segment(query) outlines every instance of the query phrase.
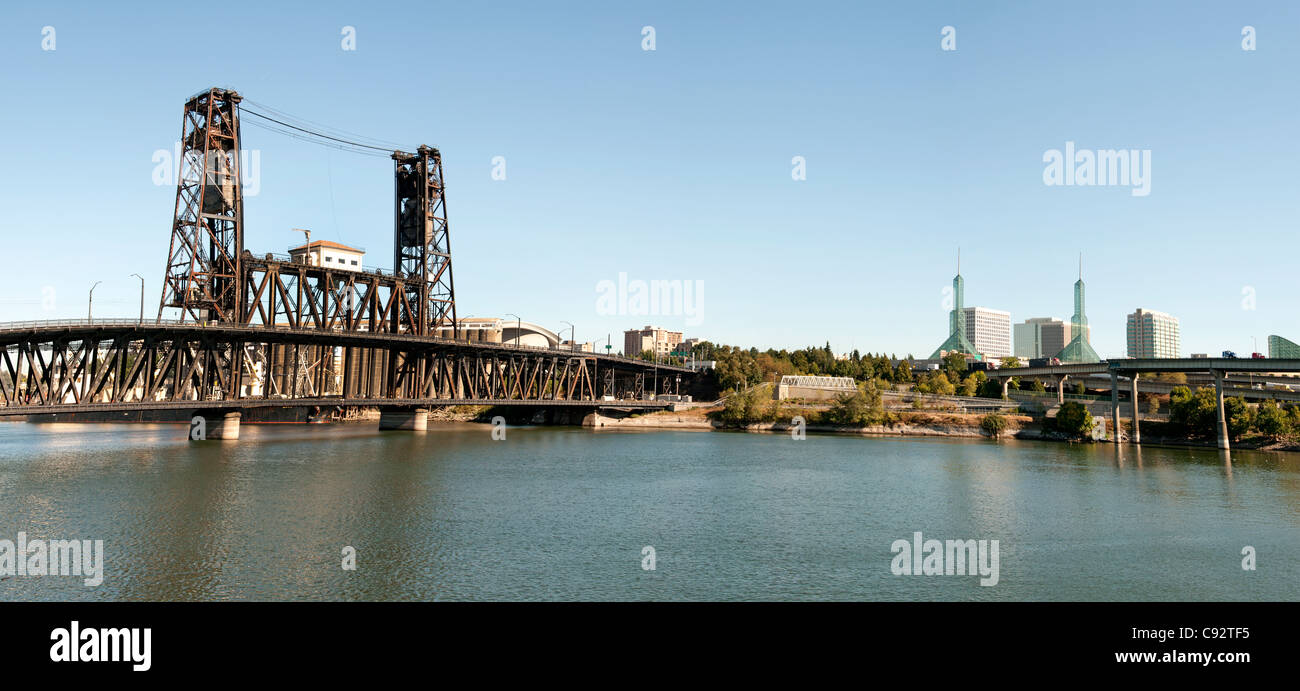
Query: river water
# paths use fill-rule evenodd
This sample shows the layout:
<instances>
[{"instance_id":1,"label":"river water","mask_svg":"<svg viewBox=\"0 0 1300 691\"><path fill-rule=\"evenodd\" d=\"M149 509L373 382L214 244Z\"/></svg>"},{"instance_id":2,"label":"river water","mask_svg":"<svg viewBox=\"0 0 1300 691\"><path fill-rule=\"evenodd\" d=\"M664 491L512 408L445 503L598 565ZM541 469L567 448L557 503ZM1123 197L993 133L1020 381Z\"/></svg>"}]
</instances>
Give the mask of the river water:
<instances>
[{"instance_id":1,"label":"river water","mask_svg":"<svg viewBox=\"0 0 1300 691\"><path fill-rule=\"evenodd\" d=\"M599 431L577 428L513 428L496 441L488 425L439 425L427 432L379 432L370 425L244 425L238 442L187 442L185 425L0 423L0 538L104 540L104 581L92 588L75 576L0 576L0 600L1300 600L1300 456L1192 449L977 440L871 438L683 431ZM998 582L984 587L978 575L894 575L891 545L920 531L925 539L998 541ZM355 549L356 570L342 569L344 547ZM1242 550L1255 550L1256 569L1244 570Z\"/></svg>"}]
</instances>

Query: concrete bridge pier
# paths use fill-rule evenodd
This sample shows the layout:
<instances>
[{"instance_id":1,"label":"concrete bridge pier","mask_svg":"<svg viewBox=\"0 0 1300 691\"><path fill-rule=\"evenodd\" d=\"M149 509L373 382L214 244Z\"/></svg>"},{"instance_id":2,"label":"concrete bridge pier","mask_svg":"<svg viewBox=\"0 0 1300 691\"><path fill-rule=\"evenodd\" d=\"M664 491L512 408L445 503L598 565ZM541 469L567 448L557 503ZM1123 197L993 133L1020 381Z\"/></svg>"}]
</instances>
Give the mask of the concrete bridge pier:
<instances>
[{"instance_id":1,"label":"concrete bridge pier","mask_svg":"<svg viewBox=\"0 0 1300 691\"><path fill-rule=\"evenodd\" d=\"M203 409L192 411L188 436L191 441L216 440L238 440L240 432L240 423L242 416L240 411Z\"/></svg>"},{"instance_id":2,"label":"concrete bridge pier","mask_svg":"<svg viewBox=\"0 0 1300 691\"><path fill-rule=\"evenodd\" d=\"M1069 375L1060 375L1057 380L1057 384L1058 404L1063 404L1065 400L1065 389L1064 391L1065 382L1069 379Z\"/></svg>"},{"instance_id":3,"label":"concrete bridge pier","mask_svg":"<svg viewBox=\"0 0 1300 691\"><path fill-rule=\"evenodd\" d=\"M1119 444L1121 439L1118 374L1114 371L1110 372L1111 380L1112 423L1112 442Z\"/></svg>"},{"instance_id":4,"label":"concrete bridge pier","mask_svg":"<svg viewBox=\"0 0 1300 691\"><path fill-rule=\"evenodd\" d=\"M428 409L422 408L383 408L381 412L379 426L379 430L427 431L427 423Z\"/></svg>"},{"instance_id":5,"label":"concrete bridge pier","mask_svg":"<svg viewBox=\"0 0 1300 691\"><path fill-rule=\"evenodd\" d=\"M1140 418L1138 388L1139 373L1133 372L1130 382L1131 388L1132 422L1132 434L1131 441L1135 444L1140 444Z\"/></svg>"},{"instance_id":6,"label":"concrete bridge pier","mask_svg":"<svg viewBox=\"0 0 1300 691\"><path fill-rule=\"evenodd\" d=\"M1010 377L1001 377L1001 394L1003 399L1007 399L1009 395L1009 386L1011 379Z\"/></svg>"},{"instance_id":7,"label":"concrete bridge pier","mask_svg":"<svg viewBox=\"0 0 1300 691\"><path fill-rule=\"evenodd\" d=\"M1225 450L1230 450L1229 435L1225 413L1224 398L1224 390L1223 386L1225 373L1220 370L1212 370L1215 382L1216 396L1218 448Z\"/></svg>"}]
</instances>

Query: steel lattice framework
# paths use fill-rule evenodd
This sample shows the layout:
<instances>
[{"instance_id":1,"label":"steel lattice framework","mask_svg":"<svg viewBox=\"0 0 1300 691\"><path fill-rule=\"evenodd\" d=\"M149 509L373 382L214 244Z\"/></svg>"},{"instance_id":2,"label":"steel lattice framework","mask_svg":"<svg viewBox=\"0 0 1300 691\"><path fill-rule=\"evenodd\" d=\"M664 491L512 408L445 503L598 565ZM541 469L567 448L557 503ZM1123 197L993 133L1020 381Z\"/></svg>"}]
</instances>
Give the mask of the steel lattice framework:
<instances>
[{"instance_id":1,"label":"steel lattice framework","mask_svg":"<svg viewBox=\"0 0 1300 691\"><path fill-rule=\"evenodd\" d=\"M405 298L396 304L399 321L409 321L420 324L420 334L434 334L440 326L451 326L455 334L457 329L449 233L447 219L441 153L435 148L420 146L415 154L394 151L395 171L395 224L394 265L400 278L417 280L404 283ZM407 311L415 311L409 318L402 315Z\"/></svg>"},{"instance_id":2,"label":"steel lattice framework","mask_svg":"<svg viewBox=\"0 0 1300 691\"><path fill-rule=\"evenodd\" d=\"M236 92L213 88L189 98L184 108L175 210L159 314L167 307L180 308L182 319L201 321L236 321L240 312L241 281L240 256L243 250L243 198L240 177L240 145L237 106L241 99Z\"/></svg>"},{"instance_id":3,"label":"steel lattice framework","mask_svg":"<svg viewBox=\"0 0 1300 691\"><path fill-rule=\"evenodd\" d=\"M198 325L194 323L103 325L89 323L77 326L0 329L0 415L87 410L314 405L423 405L529 403L597 406L607 397L624 399L607 405L626 406L649 390L647 363L609 356L401 335ZM675 391L688 370L659 366L661 392Z\"/></svg>"}]
</instances>

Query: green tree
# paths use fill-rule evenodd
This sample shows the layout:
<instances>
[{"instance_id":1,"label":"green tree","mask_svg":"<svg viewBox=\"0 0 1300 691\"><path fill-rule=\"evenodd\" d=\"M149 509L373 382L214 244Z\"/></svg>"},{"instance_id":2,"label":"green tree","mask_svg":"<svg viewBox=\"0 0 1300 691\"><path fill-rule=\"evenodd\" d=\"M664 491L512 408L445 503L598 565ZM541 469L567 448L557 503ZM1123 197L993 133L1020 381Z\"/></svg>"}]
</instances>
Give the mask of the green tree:
<instances>
[{"instance_id":1,"label":"green tree","mask_svg":"<svg viewBox=\"0 0 1300 691\"><path fill-rule=\"evenodd\" d=\"M843 425L866 426L880 423L886 418L881 395L874 382L860 384L856 393L839 396L826 413L827 419L833 423Z\"/></svg>"},{"instance_id":2,"label":"green tree","mask_svg":"<svg viewBox=\"0 0 1300 691\"><path fill-rule=\"evenodd\" d=\"M954 384L943 371L935 370L929 372L925 377L916 387L918 392L940 395L954 395L956 391Z\"/></svg>"},{"instance_id":3,"label":"green tree","mask_svg":"<svg viewBox=\"0 0 1300 691\"><path fill-rule=\"evenodd\" d=\"M1188 434L1201 435L1214 435L1217 416L1216 394L1212 387L1200 387L1194 392L1185 386L1177 386L1171 391L1170 414L1170 422Z\"/></svg>"},{"instance_id":4,"label":"green tree","mask_svg":"<svg viewBox=\"0 0 1300 691\"><path fill-rule=\"evenodd\" d=\"M906 360L900 360L894 372L894 382L909 382L913 381L912 365L910 361Z\"/></svg>"},{"instance_id":5,"label":"green tree","mask_svg":"<svg viewBox=\"0 0 1300 691\"><path fill-rule=\"evenodd\" d=\"M1000 382L991 379L987 379L979 385L977 392L978 397L991 398L1003 398L1002 393L1002 388Z\"/></svg>"},{"instance_id":6,"label":"green tree","mask_svg":"<svg viewBox=\"0 0 1300 691\"><path fill-rule=\"evenodd\" d=\"M1230 438L1236 439L1250 430L1254 424L1254 412L1250 405L1241 397L1231 397L1224 400L1224 412ZM1217 424L1217 404L1215 410L1214 423Z\"/></svg>"},{"instance_id":7,"label":"green tree","mask_svg":"<svg viewBox=\"0 0 1300 691\"><path fill-rule=\"evenodd\" d=\"M719 418L727 425L742 425L757 420L760 416L760 408L762 404L762 399L759 388L751 388L747 390L732 392L727 398Z\"/></svg>"},{"instance_id":8,"label":"green tree","mask_svg":"<svg viewBox=\"0 0 1300 691\"><path fill-rule=\"evenodd\" d=\"M981 429L991 437L995 439L999 438L1006 428L1008 424L1005 417L997 413L990 413L981 418Z\"/></svg>"},{"instance_id":9,"label":"green tree","mask_svg":"<svg viewBox=\"0 0 1300 691\"><path fill-rule=\"evenodd\" d=\"M1261 433L1275 440L1290 435L1292 428L1286 412L1272 399L1265 401L1259 405L1255 418L1256 429Z\"/></svg>"},{"instance_id":10,"label":"green tree","mask_svg":"<svg viewBox=\"0 0 1300 691\"><path fill-rule=\"evenodd\" d=\"M943 368L951 382L959 381L968 372L968 367L965 355L959 352L953 352L943 357Z\"/></svg>"},{"instance_id":11,"label":"green tree","mask_svg":"<svg viewBox=\"0 0 1300 691\"><path fill-rule=\"evenodd\" d=\"M975 375L984 373L976 372L968 376L962 381L960 386L957 390L958 395L968 397L972 397L976 394L979 385L979 381Z\"/></svg>"},{"instance_id":12,"label":"green tree","mask_svg":"<svg viewBox=\"0 0 1300 691\"><path fill-rule=\"evenodd\" d=\"M1012 356L1001 359L1000 369L1005 369L1025 367L1024 365L1018 357Z\"/></svg>"},{"instance_id":13,"label":"green tree","mask_svg":"<svg viewBox=\"0 0 1300 691\"><path fill-rule=\"evenodd\" d=\"M1083 404L1073 401L1067 401L1060 406L1056 418L1056 426L1059 431L1075 437L1083 437L1089 435L1093 428L1094 422L1091 415Z\"/></svg>"}]
</instances>

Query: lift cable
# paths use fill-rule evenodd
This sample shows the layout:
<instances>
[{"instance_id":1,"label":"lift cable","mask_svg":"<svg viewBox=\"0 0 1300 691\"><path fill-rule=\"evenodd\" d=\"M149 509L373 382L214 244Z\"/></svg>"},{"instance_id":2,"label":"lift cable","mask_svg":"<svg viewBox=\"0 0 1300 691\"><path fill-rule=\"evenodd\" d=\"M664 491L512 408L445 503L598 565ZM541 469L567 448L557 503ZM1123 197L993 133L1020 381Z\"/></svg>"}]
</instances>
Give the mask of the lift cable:
<instances>
[{"instance_id":1,"label":"lift cable","mask_svg":"<svg viewBox=\"0 0 1300 691\"><path fill-rule=\"evenodd\" d=\"M373 137L369 137L293 115L263 103L256 102L249 99L244 99L244 103L254 106L257 110L274 116L279 119L306 129L339 137L354 140L358 143L384 146L390 150L403 148L401 144L388 140Z\"/></svg>"},{"instance_id":2,"label":"lift cable","mask_svg":"<svg viewBox=\"0 0 1300 691\"><path fill-rule=\"evenodd\" d=\"M309 136L275 125L254 120L245 120L244 123L263 130L283 135L292 139L351 153L380 158L387 158L389 154L367 148L357 148L348 144L338 143L323 140Z\"/></svg>"},{"instance_id":3,"label":"lift cable","mask_svg":"<svg viewBox=\"0 0 1300 691\"><path fill-rule=\"evenodd\" d=\"M250 116L257 117L273 122L280 126L287 127L291 130L297 130L311 136L317 136L317 138L326 139L353 147L357 148L370 149L387 153L393 153L393 149L385 147L373 147L373 145L356 142L350 142L350 140L340 138L294 125L277 119L246 108L239 108L240 112L250 114Z\"/></svg>"}]
</instances>

